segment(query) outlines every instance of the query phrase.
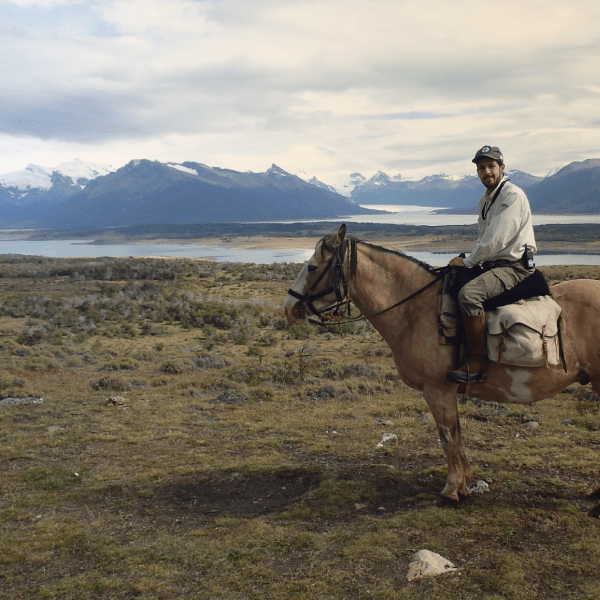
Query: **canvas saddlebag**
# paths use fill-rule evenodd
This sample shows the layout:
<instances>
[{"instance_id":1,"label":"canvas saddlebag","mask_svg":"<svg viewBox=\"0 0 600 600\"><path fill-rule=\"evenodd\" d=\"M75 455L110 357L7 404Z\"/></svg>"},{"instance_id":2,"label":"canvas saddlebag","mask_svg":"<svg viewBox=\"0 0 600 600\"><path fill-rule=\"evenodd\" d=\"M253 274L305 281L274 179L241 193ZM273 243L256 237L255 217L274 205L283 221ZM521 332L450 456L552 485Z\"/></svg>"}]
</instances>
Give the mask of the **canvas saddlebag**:
<instances>
[{"instance_id":1,"label":"canvas saddlebag","mask_svg":"<svg viewBox=\"0 0 600 600\"><path fill-rule=\"evenodd\" d=\"M488 356L491 361L514 366L536 367L560 364L558 325L561 308L550 296L538 296L492 310L486 313L488 332L487 344Z\"/></svg>"}]
</instances>

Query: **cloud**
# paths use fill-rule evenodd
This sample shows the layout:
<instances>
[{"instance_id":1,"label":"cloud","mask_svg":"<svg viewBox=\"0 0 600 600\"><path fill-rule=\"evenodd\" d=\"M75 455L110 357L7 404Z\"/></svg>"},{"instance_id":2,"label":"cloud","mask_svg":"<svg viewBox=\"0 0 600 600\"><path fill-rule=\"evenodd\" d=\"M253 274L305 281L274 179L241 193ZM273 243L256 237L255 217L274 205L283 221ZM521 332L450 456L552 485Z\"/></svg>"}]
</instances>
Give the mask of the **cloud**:
<instances>
[{"instance_id":1,"label":"cloud","mask_svg":"<svg viewBox=\"0 0 600 600\"><path fill-rule=\"evenodd\" d=\"M274 161L288 170L305 171L326 181L344 172L384 169L419 177L437 171L461 173L469 168L472 151L484 143L500 144L507 158L514 157L515 167L539 173L583 157L600 156L600 142L596 137L600 71L599 4L588 1L522 0L509 6L477 6L468 1L426 0L285 0L98 0L94 2L20 1L0 3L9 17L0 30L0 50L6 59L3 75L0 151L7 159L35 162L42 151L46 160L70 147L111 163L144 157L165 160L192 160L243 169L264 169Z\"/></svg>"}]
</instances>

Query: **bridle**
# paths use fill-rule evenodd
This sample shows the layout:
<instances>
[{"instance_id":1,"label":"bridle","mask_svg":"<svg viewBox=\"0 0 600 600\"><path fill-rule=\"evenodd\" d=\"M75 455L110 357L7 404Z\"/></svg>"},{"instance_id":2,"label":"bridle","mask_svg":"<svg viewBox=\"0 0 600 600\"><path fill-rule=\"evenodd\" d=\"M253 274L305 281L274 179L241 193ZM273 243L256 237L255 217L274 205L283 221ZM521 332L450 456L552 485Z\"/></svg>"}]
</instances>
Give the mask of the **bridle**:
<instances>
[{"instance_id":1,"label":"bridle","mask_svg":"<svg viewBox=\"0 0 600 600\"><path fill-rule=\"evenodd\" d=\"M348 286L343 270L343 259L350 244L351 272L355 274L357 263L357 253L356 249L357 239L345 240L338 248L331 248L323 241L321 251L325 250L331 253L332 257L317 279L305 294L301 294L290 288L287 293L296 298L309 309L314 316L319 317L322 321L316 321L312 319L307 319L311 323L323 326L327 326L327 321L335 321L339 324L355 322L376 317L413 299L431 287L444 277L452 269L446 266L430 270L435 275L434 279L420 289L394 304L376 313L366 316L362 315L352 319L344 320L346 313L340 314L340 307L347 305L347 315L350 317L350 299L348 295ZM337 302L319 311L314 305L314 301L333 293L335 294ZM329 274L328 286L322 291L312 295L312 293L328 272ZM340 290L340 281L343 286ZM300 307L301 312L304 307Z\"/></svg>"},{"instance_id":2,"label":"bridle","mask_svg":"<svg viewBox=\"0 0 600 600\"><path fill-rule=\"evenodd\" d=\"M308 308L313 315L324 320L324 313L333 310L332 316L335 318L339 315L340 308L346 303L348 304L348 315L350 310L349 308L348 287L346 278L343 271L343 260L347 247L347 243L340 244L337 248L333 248L327 245L326 241L322 241L321 252L324 250L333 254L326 266L313 284L305 294L301 294L290 288L287 293L297 299ZM314 302L332 293L335 294L337 302L333 305L327 307L320 311L314 306ZM315 294L312 293L314 290L329 272L328 286L323 290ZM355 250L356 240L351 240L352 249Z\"/></svg>"}]
</instances>

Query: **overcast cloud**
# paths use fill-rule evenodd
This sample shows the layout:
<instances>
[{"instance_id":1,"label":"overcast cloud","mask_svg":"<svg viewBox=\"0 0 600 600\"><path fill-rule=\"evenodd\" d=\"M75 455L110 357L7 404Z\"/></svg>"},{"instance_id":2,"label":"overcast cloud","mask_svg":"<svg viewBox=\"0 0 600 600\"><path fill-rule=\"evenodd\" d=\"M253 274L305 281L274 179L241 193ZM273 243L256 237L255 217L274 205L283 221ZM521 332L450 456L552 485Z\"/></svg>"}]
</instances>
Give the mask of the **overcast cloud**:
<instances>
[{"instance_id":1,"label":"overcast cloud","mask_svg":"<svg viewBox=\"0 0 600 600\"><path fill-rule=\"evenodd\" d=\"M0 99L0 173L22 169L29 163L52 167L75 158L119 166L139 157L167 162L190 160L238 170L265 171L273 162L291 173L303 172L335 185L357 170L368 177L379 170L416 179L433 173L472 174L471 156L484 144L498 144L506 156L507 166L540 175L576 160L600 157L600 3L594 0L517 0L510 3L434 0L19 0L0 2Z\"/></svg>"}]
</instances>

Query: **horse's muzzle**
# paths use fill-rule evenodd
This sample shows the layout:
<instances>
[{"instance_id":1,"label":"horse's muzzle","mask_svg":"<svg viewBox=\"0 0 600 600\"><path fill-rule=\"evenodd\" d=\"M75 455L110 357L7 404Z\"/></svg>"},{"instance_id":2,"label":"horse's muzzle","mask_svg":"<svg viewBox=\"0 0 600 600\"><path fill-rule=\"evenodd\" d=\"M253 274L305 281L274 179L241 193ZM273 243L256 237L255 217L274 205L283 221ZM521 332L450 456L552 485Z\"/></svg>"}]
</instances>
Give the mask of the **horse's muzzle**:
<instances>
[{"instance_id":1,"label":"horse's muzzle","mask_svg":"<svg viewBox=\"0 0 600 600\"><path fill-rule=\"evenodd\" d=\"M298 302L290 307L284 306L285 315L287 320L289 324L294 325L299 325L304 323L306 319L306 308L302 302Z\"/></svg>"}]
</instances>

